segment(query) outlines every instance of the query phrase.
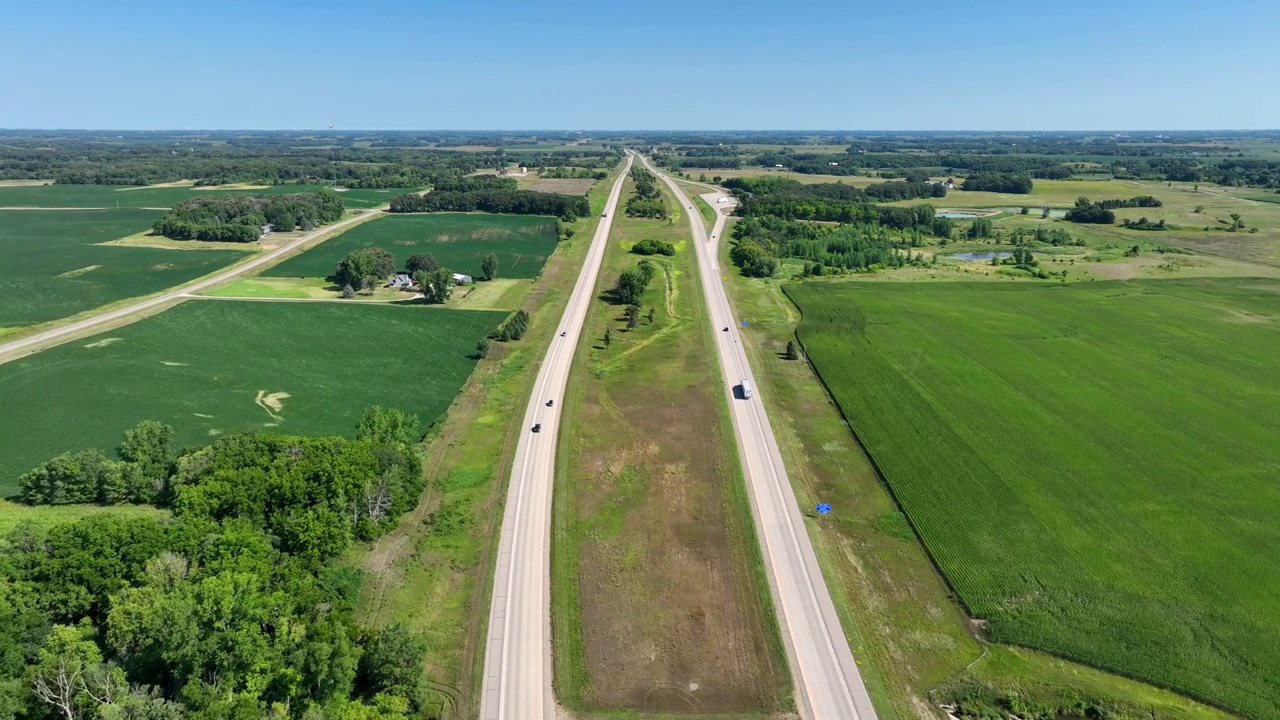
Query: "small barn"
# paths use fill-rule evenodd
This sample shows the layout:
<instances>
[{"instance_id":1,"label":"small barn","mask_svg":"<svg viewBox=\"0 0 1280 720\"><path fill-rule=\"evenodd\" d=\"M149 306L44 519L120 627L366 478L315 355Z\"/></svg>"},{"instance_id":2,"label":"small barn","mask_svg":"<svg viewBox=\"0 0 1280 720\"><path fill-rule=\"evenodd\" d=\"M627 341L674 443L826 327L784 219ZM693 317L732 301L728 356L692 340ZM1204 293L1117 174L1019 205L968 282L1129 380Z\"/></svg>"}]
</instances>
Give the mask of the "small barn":
<instances>
[{"instance_id":1,"label":"small barn","mask_svg":"<svg viewBox=\"0 0 1280 720\"><path fill-rule=\"evenodd\" d=\"M453 273L452 278L456 285L464 285L474 283L473 277L468 275L459 273Z\"/></svg>"}]
</instances>

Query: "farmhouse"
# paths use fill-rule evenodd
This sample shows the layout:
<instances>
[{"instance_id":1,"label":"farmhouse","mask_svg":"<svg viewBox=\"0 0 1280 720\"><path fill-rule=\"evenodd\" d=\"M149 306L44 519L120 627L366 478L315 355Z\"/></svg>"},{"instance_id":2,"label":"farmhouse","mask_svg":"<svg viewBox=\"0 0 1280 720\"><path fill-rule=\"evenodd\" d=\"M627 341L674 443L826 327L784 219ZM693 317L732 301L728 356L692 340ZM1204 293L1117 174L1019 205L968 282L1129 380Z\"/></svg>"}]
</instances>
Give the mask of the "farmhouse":
<instances>
[{"instance_id":1,"label":"farmhouse","mask_svg":"<svg viewBox=\"0 0 1280 720\"><path fill-rule=\"evenodd\" d=\"M389 288L405 290L412 288L415 283L407 273L397 273L386 286Z\"/></svg>"}]
</instances>

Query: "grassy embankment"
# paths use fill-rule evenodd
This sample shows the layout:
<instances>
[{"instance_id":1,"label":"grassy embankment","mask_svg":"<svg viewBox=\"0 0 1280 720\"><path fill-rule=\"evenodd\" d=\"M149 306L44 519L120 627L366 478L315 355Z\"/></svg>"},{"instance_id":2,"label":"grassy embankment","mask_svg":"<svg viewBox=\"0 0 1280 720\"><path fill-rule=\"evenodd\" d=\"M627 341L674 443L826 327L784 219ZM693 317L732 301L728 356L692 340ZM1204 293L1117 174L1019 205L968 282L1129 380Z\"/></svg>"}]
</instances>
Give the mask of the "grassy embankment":
<instances>
[{"instance_id":1,"label":"grassy embankment","mask_svg":"<svg viewBox=\"0 0 1280 720\"><path fill-rule=\"evenodd\" d=\"M532 313L530 328L522 342L494 343L490 355L481 361L430 441L426 463L427 489L417 508L403 519L397 529L370 548L354 549L344 561L364 569L366 576L359 613L365 623L403 622L427 637L430 647L425 674L438 693L438 708L447 718L471 718L477 713L493 562L512 457L522 428L520 423L539 365L562 314L592 238L613 178L597 184L588 194L594 214L573 223L574 237L558 244L536 282L517 285L523 294L517 304Z\"/></svg>"},{"instance_id":2,"label":"grassy embankment","mask_svg":"<svg viewBox=\"0 0 1280 720\"><path fill-rule=\"evenodd\" d=\"M807 522L846 632L880 716L887 718L937 717L938 690L969 686L970 680L989 688L989 698L1021 698L1023 712L1060 708L1077 714L1091 706L1109 707L1122 714L1198 720L1220 720L1225 714L1164 690L1028 650L980 642L887 489L849 431L839 411L805 361L785 361L783 352L802 316L781 290L784 279L755 280L730 272L728 286L737 314L750 322L742 334L800 503L808 508L817 502L831 502L836 511L821 519L810 513ZM725 246L722 261L730 268Z\"/></svg>"},{"instance_id":3,"label":"grassy embankment","mask_svg":"<svg viewBox=\"0 0 1280 720\"><path fill-rule=\"evenodd\" d=\"M789 676L776 628L726 406L683 208L667 195L670 221L617 217L565 401L554 508L552 590L555 679L559 702L589 717L711 716L760 717L783 711L790 703ZM673 242L678 254L650 258L661 267L643 298L640 325L629 331L609 292L621 271L636 264L641 257L627 252L635 241L650 237ZM612 344L603 346L604 330L611 330Z\"/></svg>"}]
</instances>

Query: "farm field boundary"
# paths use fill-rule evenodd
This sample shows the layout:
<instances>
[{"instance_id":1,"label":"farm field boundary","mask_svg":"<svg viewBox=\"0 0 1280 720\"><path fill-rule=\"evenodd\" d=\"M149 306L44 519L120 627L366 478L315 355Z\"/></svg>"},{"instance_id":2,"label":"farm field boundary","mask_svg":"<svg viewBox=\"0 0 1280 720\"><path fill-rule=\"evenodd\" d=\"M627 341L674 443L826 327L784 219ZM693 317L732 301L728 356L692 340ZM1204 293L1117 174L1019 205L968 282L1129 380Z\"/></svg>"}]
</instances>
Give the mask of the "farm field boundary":
<instances>
[{"instance_id":1,"label":"farm field boundary","mask_svg":"<svg viewBox=\"0 0 1280 720\"><path fill-rule=\"evenodd\" d=\"M1036 648L1170 688L1255 717L1280 717L1280 690L1268 680L1280 673L1272 647L1280 632L1275 600L1280 574L1268 560L1280 546L1280 536L1265 519L1280 511L1280 497L1268 489L1266 467L1274 467L1280 408L1266 389L1279 379L1269 358L1280 352L1280 288L1270 280L1245 279L1081 284L1055 287L1029 285L804 283L784 287L805 315L797 333L812 363L881 470L923 542L971 613L987 622L992 640Z\"/></svg>"},{"instance_id":2,"label":"farm field boundary","mask_svg":"<svg viewBox=\"0 0 1280 720\"><path fill-rule=\"evenodd\" d=\"M110 450L126 430L142 420L158 420L174 426L177 445L205 443L220 434L278 428L282 432L307 435L339 434L350 429L365 406L375 404L401 407L430 423L446 409L473 368L475 344L503 320L505 312L448 310L364 304L213 301L192 301L133 324L0 365L0 396L24 410L0 424L0 445L8 449L0 461L0 492L13 492L18 475L60 452L95 447Z\"/></svg>"},{"instance_id":3,"label":"farm field boundary","mask_svg":"<svg viewBox=\"0 0 1280 720\"><path fill-rule=\"evenodd\" d=\"M414 253L431 253L445 267L475 277L482 276L481 263L486 254L495 253L499 260L498 276L505 278L536 278L558 242L555 218L477 213L433 213L429 214L389 214L336 236L324 244L285 261L264 272L264 276L291 277L327 277L333 274L337 263L354 249L375 246L391 251L400 267Z\"/></svg>"}]
</instances>

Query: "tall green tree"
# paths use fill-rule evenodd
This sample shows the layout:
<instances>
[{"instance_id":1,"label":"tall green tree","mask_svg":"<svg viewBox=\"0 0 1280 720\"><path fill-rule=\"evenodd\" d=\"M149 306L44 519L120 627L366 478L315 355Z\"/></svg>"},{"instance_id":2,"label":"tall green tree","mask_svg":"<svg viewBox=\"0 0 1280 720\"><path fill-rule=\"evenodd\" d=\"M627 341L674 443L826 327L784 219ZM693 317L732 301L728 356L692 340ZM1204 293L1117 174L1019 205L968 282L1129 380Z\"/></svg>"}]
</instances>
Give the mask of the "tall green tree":
<instances>
[{"instance_id":1,"label":"tall green tree","mask_svg":"<svg viewBox=\"0 0 1280 720\"><path fill-rule=\"evenodd\" d=\"M382 248L369 247L355 249L339 262L335 270L334 280L340 284L348 284L358 289L372 289L396 272L396 263L391 253Z\"/></svg>"},{"instance_id":2,"label":"tall green tree","mask_svg":"<svg viewBox=\"0 0 1280 720\"><path fill-rule=\"evenodd\" d=\"M418 253L411 256L406 263L406 270L411 276L419 271L432 272L436 270L440 267L439 261L432 254L424 253Z\"/></svg>"},{"instance_id":3,"label":"tall green tree","mask_svg":"<svg viewBox=\"0 0 1280 720\"><path fill-rule=\"evenodd\" d=\"M486 280L494 280L497 276L499 262L498 257L495 253L489 253L484 258L482 262L482 270Z\"/></svg>"}]
</instances>

